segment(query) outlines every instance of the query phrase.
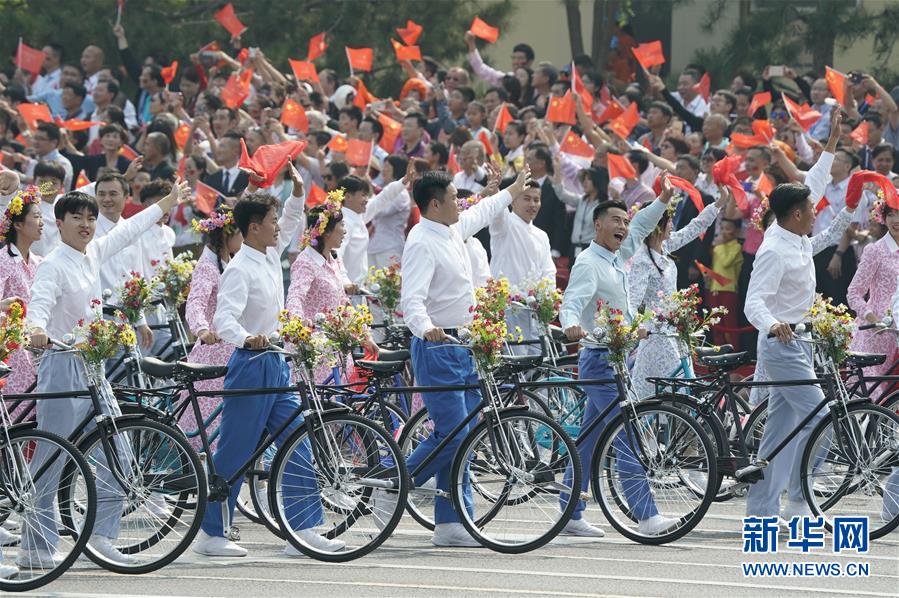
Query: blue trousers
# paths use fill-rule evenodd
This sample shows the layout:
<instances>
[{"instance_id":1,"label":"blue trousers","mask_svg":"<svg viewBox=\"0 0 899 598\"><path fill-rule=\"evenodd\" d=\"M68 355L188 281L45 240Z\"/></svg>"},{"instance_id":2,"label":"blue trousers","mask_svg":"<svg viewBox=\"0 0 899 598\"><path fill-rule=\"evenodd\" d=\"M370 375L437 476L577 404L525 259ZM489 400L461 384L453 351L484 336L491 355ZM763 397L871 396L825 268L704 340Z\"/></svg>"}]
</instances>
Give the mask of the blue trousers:
<instances>
[{"instance_id":1,"label":"blue trousers","mask_svg":"<svg viewBox=\"0 0 899 598\"><path fill-rule=\"evenodd\" d=\"M637 519L642 521L658 514L652 494L647 482L645 471L631 451L625 434L621 431L613 442L617 456L616 461L616 471L621 481L628 505ZM589 385L584 388L588 398L581 426L583 431L611 404L619 400L617 387L613 384L608 385ZM578 449L583 471L581 491L586 491L589 485L592 457L600 435L611 420L620 413L620 407L615 405L601 423L594 428L585 438L578 437ZM607 360L608 354L606 350L590 349L582 349L579 359L579 377L585 379L611 379L614 373ZM585 501L579 501L571 519L581 519L582 513L586 506ZM573 482L573 473L570 467L565 474L565 485L570 486ZM564 511L569 495L562 494L561 507Z\"/></svg>"},{"instance_id":2,"label":"blue trousers","mask_svg":"<svg viewBox=\"0 0 899 598\"><path fill-rule=\"evenodd\" d=\"M265 430L275 431L300 408L299 400L288 394L228 396L223 398L219 441L213 459L216 472L225 479L231 478L246 462L255 450ZM322 505L310 448L308 441L304 441L290 456L282 483L283 501L288 521L292 528L300 531L323 523ZM224 382L224 390L230 390L290 386L289 368L281 355L273 353L266 354L238 349L231 356ZM224 536L221 502L209 501L201 528L211 536ZM242 475L231 488L227 507L232 516L243 481ZM300 415L275 440L279 447L304 420Z\"/></svg>"},{"instance_id":3,"label":"blue trousers","mask_svg":"<svg viewBox=\"0 0 899 598\"><path fill-rule=\"evenodd\" d=\"M446 346L414 337L411 346L411 355L416 384L422 386L437 386L477 384L478 380L471 355L466 349ZM463 391L422 392L422 397L434 426L433 432L408 458L406 464L410 474L422 463L467 415L480 404L481 396L477 389ZM452 461L466 433L478 423L475 417L465 428L459 431L436 457L414 477L414 485L420 486L436 475L436 488L449 491ZM450 499L438 497L435 502L435 520L436 524L460 522L459 516L454 510ZM464 480L464 498L469 513L473 512L470 486L466 472Z\"/></svg>"},{"instance_id":4,"label":"blue trousers","mask_svg":"<svg viewBox=\"0 0 899 598\"><path fill-rule=\"evenodd\" d=\"M746 513L750 516L778 516L780 512L780 494L788 488L788 499L795 502L803 502L800 473L802 453L812 430L829 411L825 408L820 411L785 448L772 459L764 472L764 479L752 485L747 496ZM772 450L798 426L801 421L825 399L822 390L815 386L769 386L768 416L759 449L759 457L769 458ZM759 340L759 362L765 367L769 381L811 379L816 377L813 366L812 347L809 343L794 341L784 343L775 338Z\"/></svg>"}]
</instances>

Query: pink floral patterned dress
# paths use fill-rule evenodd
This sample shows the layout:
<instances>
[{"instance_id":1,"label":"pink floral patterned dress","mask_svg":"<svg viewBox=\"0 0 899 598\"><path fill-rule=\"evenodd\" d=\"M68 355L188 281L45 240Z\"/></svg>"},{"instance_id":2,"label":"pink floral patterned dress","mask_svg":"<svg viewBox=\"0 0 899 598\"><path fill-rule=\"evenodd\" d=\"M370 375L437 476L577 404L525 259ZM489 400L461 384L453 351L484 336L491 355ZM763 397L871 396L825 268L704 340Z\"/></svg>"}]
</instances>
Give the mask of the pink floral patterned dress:
<instances>
[{"instance_id":1,"label":"pink floral patterned dress","mask_svg":"<svg viewBox=\"0 0 899 598\"><path fill-rule=\"evenodd\" d=\"M310 321L314 321L316 315L331 310L340 305L347 302L340 258L334 257L327 259L312 247L306 247L291 266L291 282L286 301L286 308L290 314L297 315ZM321 383L331 374L332 369L326 365L320 365L314 372L316 382Z\"/></svg>"},{"instance_id":2,"label":"pink floral patterned dress","mask_svg":"<svg viewBox=\"0 0 899 598\"><path fill-rule=\"evenodd\" d=\"M31 251L27 262L14 245L0 247L0 299L15 296L22 298L26 303L30 301L30 289L34 279L36 270L41 258ZM4 390L4 394L18 394L27 392L36 379L36 375L31 353L24 349L19 349L10 355L9 364L13 371L9 376Z\"/></svg>"},{"instance_id":3,"label":"pink floral patterned dress","mask_svg":"<svg viewBox=\"0 0 899 598\"><path fill-rule=\"evenodd\" d=\"M847 295L849 307L857 313L856 323L860 325L867 323L864 316L871 313L880 320L884 317L891 304L891 299L897 287L897 274L899 274L899 247L891 235L887 235L865 249L856 273L848 288ZM851 346L852 351L887 354L887 359L883 365L866 368L865 375L880 375L890 369L898 355L896 337L890 334L881 334L875 335L873 330L857 331ZM892 314L895 319L898 314Z\"/></svg>"},{"instance_id":4,"label":"pink floral patterned dress","mask_svg":"<svg viewBox=\"0 0 899 598\"><path fill-rule=\"evenodd\" d=\"M194 269L188 298L186 302L186 320L191 332L195 335L204 330L214 330L212 322L217 302L217 296L221 275L215 253L205 246ZM198 339L188 358L188 362L212 365L227 365L234 348L231 344L221 342L213 345L201 344ZM199 398L200 411L205 422L222 402L219 397L205 396ZM223 390L223 377L211 380L206 380L195 383L196 390L205 392ZM180 422L181 428L190 433L198 430L192 410L187 409ZM218 418L207 426L208 433L218 428ZM200 441L198 436L191 439L194 446L199 446Z\"/></svg>"}]
</instances>

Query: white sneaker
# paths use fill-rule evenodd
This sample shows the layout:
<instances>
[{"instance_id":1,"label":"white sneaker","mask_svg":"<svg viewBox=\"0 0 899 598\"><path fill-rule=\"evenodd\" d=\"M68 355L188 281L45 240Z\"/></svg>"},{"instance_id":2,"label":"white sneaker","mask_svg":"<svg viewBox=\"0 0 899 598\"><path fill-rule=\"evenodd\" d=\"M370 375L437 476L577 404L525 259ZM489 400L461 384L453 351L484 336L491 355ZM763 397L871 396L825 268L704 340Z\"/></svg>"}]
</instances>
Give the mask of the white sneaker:
<instances>
[{"instance_id":1,"label":"white sneaker","mask_svg":"<svg viewBox=\"0 0 899 598\"><path fill-rule=\"evenodd\" d=\"M60 556L43 551L23 551L18 554L15 564L20 569L35 569L48 570L57 567L64 559Z\"/></svg>"},{"instance_id":2,"label":"white sneaker","mask_svg":"<svg viewBox=\"0 0 899 598\"><path fill-rule=\"evenodd\" d=\"M482 546L476 539L472 537L461 523L448 523L444 524L436 524L432 540L432 544L440 547L480 547Z\"/></svg>"},{"instance_id":3,"label":"white sneaker","mask_svg":"<svg viewBox=\"0 0 899 598\"><path fill-rule=\"evenodd\" d=\"M12 579L18 576L19 572L19 568L15 566L7 565L0 564L0 579Z\"/></svg>"},{"instance_id":4,"label":"white sneaker","mask_svg":"<svg viewBox=\"0 0 899 598\"><path fill-rule=\"evenodd\" d=\"M398 500L398 493L391 492L378 488L372 492L370 507L377 526L379 530L383 530L390 521L396 509Z\"/></svg>"},{"instance_id":5,"label":"white sneaker","mask_svg":"<svg viewBox=\"0 0 899 598\"><path fill-rule=\"evenodd\" d=\"M788 500L782 510L781 517L788 522L794 517L805 517L812 518L813 516L811 509L806 502L796 502Z\"/></svg>"},{"instance_id":6,"label":"white sneaker","mask_svg":"<svg viewBox=\"0 0 899 598\"><path fill-rule=\"evenodd\" d=\"M101 535L92 535L89 542L90 547L101 557L113 563L121 565L130 565L134 564L138 561L132 556L124 554L117 549L113 544L111 539Z\"/></svg>"},{"instance_id":7,"label":"white sneaker","mask_svg":"<svg viewBox=\"0 0 899 598\"><path fill-rule=\"evenodd\" d=\"M606 536L603 530L588 523L585 519L581 518L582 519L570 519L563 528L559 534L582 537L595 537L600 538Z\"/></svg>"},{"instance_id":8,"label":"white sneaker","mask_svg":"<svg viewBox=\"0 0 899 598\"><path fill-rule=\"evenodd\" d=\"M344 541L338 540L332 540L318 534L311 529L297 531L296 534L300 540L312 548L321 552L337 552L343 549L346 545Z\"/></svg>"},{"instance_id":9,"label":"white sneaker","mask_svg":"<svg viewBox=\"0 0 899 598\"><path fill-rule=\"evenodd\" d=\"M18 532L20 528L18 521L16 520L14 516L10 516L5 520L0 528L1 528L14 533Z\"/></svg>"},{"instance_id":10,"label":"white sneaker","mask_svg":"<svg viewBox=\"0 0 899 598\"><path fill-rule=\"evenodd\" d=\"M21 536L6 530L0 527L0 546L10 546L18 544L21 540Z\"/></svg>"},{"instance_id":11,"label":"white sneaker","mask_svg":"<svg viewBox=\"0 0 899 598\"><path fill-rule=\"evenodd\" d=\"M679 523L679 519L664 517L658 514L654 516L640 521L638 525L638 531L641 535L650 536L657 536L672 531Z\"/></svg>"},{"instance_id":12,"label":"white sneaker","mask_svg":"<svg viewBox=\"0 0 899 598\"><path fill-rule=\"evenodd\" d=\"M211 536L201 530L198 534L196 542L192 545L192 551L197 554L216 557L242 557L247 555L247 550L232 542L226 538L221 536Z\"/></svg>"}]
</instances>

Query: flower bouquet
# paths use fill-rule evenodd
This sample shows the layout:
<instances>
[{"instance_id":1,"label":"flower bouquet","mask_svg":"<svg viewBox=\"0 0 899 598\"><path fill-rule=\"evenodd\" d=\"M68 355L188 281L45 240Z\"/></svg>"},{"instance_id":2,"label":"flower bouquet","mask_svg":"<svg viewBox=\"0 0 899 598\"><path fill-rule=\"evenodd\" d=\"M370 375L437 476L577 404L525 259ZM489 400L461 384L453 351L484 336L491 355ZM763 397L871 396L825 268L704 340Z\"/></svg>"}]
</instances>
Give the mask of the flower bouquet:
<instances>
[{"instance_id":1,"label":"flower bouquet","mask_svg":"<svg viewBox=\"0 0 899 598\"><path fill-rule=\"evenodd\" d=\"M490 277L484 287L475 288L475 305L468 310L473 313L477 312L482 316L494 320L505 320L505 310L508 308L511 294L509 281L505 278L494 279Z\"/></svg>"},{"instance_id":2,"label":"flower bouquet","mask_svg":"<svg viewBox=\"0 0 899 598\"><path fill-rule=\"evenodd\" d=\"M322 331L316 329L314 325L297 316L291 316L286 310L282 310L279 317L280 327L279 334L285 342L289 343L295 347L297 363L310 372L323 363L333 366L334 349L332 343Z\"/></svg>"},{"instance_id":3,"label":"flower bouquet","mask_svg":"<svg viewBox=\"0 0 899 598\"><path fill-rule=\"evenodd\" d=\"M385 319L392 321L393 317L398 314L398 310L401 294L401 284L402 280L399 263L394 261L389 266L379 269L371 267L368 274L367 283L377 298L383 311Z\"/></svg>"},{"instance_id":4,"label":"flower bouquet","mask_svg":"<svg viewBox=\"0 0 899 598\"><path fill-rule=\"evenodd\" d=\"M845 304L833 305L830 299L818 294L807 315L813 333L818 343L818 347L826 357L832 360L834 365L838 367L847 356L852 338L855 331L854 321Z\"/></svg>"},{"instance_id":5,"label":"flower bouquet","mask_svg":"<svg viewBox=\"0 0 899 598\"><path fill-rule=\"evenodd\" d=\"M192 276L196 261L192 259L189 254L185 253L173 259L166 259L163 265L157 271L154 281L154 286L156 286L165 302L166 306L171 309L175 309L185 302L189 293Z\"/></svg>"},{"instance_id":6,"label":"flower bouquet","mask_svg":"<svg viewBox=\"0 0 899 598\"><path fill-rule=\"evenodd\" d=\"M627 355L637 346L639 339L638 333L641 326L653 317L653 312L645 312L638 314L629 324L621 310L613 308L608 304L602 301L598 301L594 324L605 332L601 342L608 347L610 362L624 368Z\"/></svg>"},{"instance_id":7,"label":"flower bouquet","mask_svg":"<svg viewBox=\"0 0 899 598\"><path fill-rule=\"evenodd\" d=\"M534 310L537 320L544 326L548 325L558 318L562 300L562 292L555 286L555 281L549 278L544 278L534 281L525 281L522 292L512 298L514 300L526 304Z\"/></svg>"},{"instance_id":8,"label":"flower bouquet","mask_svg":"<svg viewBox=\"0 0 899 598\"><path fill-rule=\"evenodd\" d=\"M506 340L510 338L505 318L505 311L511 299L509 282L505 277L497 280L489 279L485 287L481 287L475 290L476 303L470 309L473 315L472 320L466 327L470 337L469 340L474 358L482 371L488 371L494 368L499 362L502 349Z\"/></svg>"},{"instance_id":9,"label":"flower bouquet","mask_svg":"<svg viewBox=\"0 0 899 598\"><path fill-rule=\"evenodd\" d=\"M123 312L119 312L117 321L104 319L100 310L101 301L94 299L91 303L95 311L94 317L91 321L79 320L75 332L75 347L81 351L86 363L93 366L102 366L105 361L115 356L122 348L134 346L137 342L136 335L126 316Z\"/></svg>"},{"instance_id":10,"label":"flower bouquet","mask_svg":"<svg viewBox=\"0 0 899 598\"><path fill-rule=\"evenodd\" d=\"M131 278L124 283L119 296L121 303L120 309L131 325L136 324L141 318L145 309L151 305L151 287L147 280L141 276L138 272L132 271Z\"/></svg>"},{"instance_id":11,"label":"flower bouquet","mask_svg":"<svg viewBox=\"0 0 899 598\"><path fill-rule=\"evenodd\" d=\"M691 355L695 352L697 340L713 326L719 323L722 316L728 314L725 307L714 307L709 310L701 310L702 300L699 293L698 285L692 284L688 288L677 290L667 297L663 297L654 317L654 322L673 331L677 336L678 340Z\"/></svg>"},{"instance_id":12,"label":"flower bouquet","mask_svg":"<svg viewBox=\"0 0 899 598\"><path fill-rule=\"evenodd\" d=\"M316 323L333 345L340 355L345 355L368 338L370 334L370 328L373 318L367 306L363 305L355 306L348 303L339 306L327 313L317 317Z\"/></svg>"},{"instance_id":13,"label":"flower bouquet","mask_svg":"<svg viewBox=\"0 0 899 598\"><path fill-rule=\"evenodd\" d=\"M25 303L17 301L10 304L8 308L0 313L0 362L6 362L11 354L25 345L27 341L27 328L25 319L26 311ZM0 388L2 388L4 380L0 380Z\"/></svg>"}]
</instances>

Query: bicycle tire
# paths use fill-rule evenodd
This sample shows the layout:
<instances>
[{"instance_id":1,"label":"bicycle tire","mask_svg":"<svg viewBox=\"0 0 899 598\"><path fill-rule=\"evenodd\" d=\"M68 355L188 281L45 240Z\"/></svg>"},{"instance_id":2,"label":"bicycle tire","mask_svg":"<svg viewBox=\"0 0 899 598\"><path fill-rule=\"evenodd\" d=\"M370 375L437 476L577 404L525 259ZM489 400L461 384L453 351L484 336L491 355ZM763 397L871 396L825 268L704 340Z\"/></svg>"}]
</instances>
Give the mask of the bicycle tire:
<instances>
[{"instance_id":1,"label":"bicycle tire","mask_svg":"<svg viewBox=\"0 0 899 598\"><path fill-rule=\"evenodd\" d=\"M433 425L428 415L426 407L422 405L422 408L409 418L399 440L400 449L405 459L409 457L421 441L430 436ZM414 520L426 529L433 531L435 527L435 522L433 518L435 499L429 494L418 494L412 489L406 502L406 510Z\"/></svg>"}]
</instances>

